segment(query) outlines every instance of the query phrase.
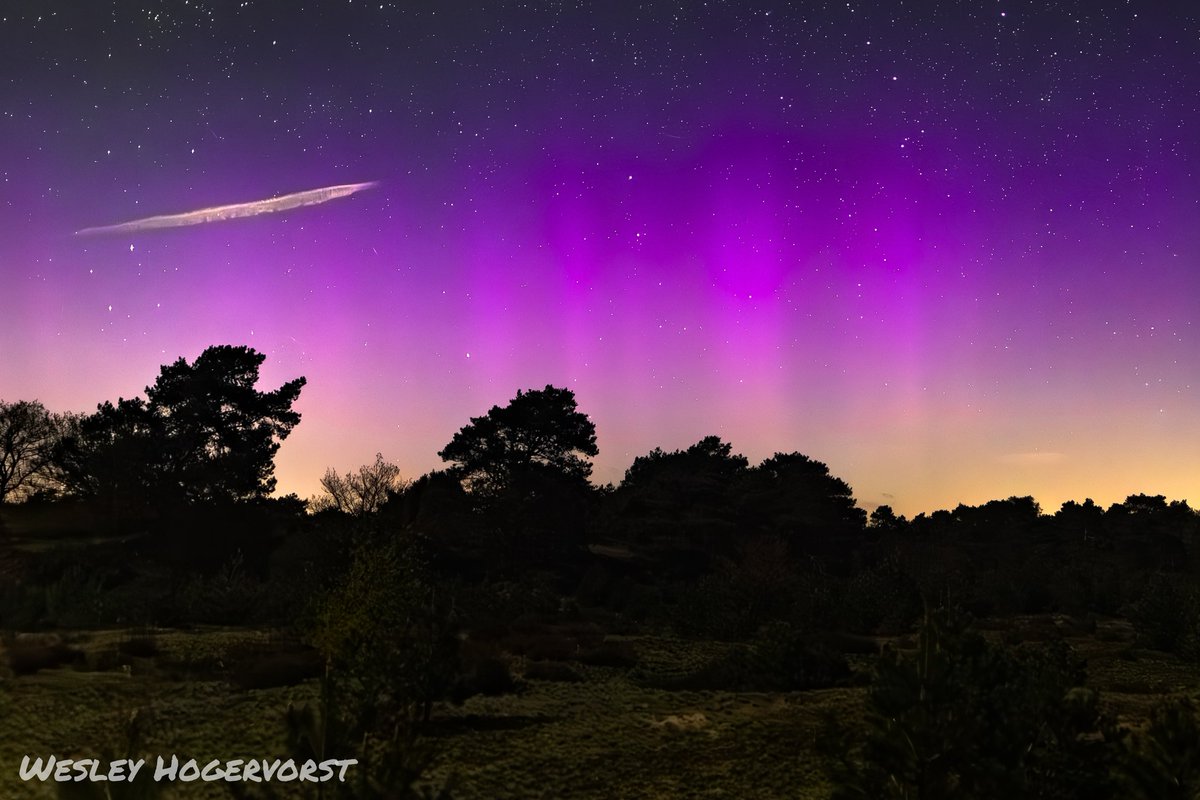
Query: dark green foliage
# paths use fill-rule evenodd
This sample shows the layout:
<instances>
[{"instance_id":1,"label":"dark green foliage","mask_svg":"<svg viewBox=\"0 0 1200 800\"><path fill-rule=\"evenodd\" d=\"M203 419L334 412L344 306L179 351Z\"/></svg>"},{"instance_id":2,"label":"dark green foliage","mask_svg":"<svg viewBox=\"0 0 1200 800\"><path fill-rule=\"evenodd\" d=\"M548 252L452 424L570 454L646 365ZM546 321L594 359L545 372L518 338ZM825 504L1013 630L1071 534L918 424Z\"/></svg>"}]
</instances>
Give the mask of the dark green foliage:
<instances>
[{"instance_id":1,"label":"dark green foliage","mask_svg":"<svg viewBox=\"0 0 1200 800\"><path fill-rule=\"evenodd\" d=\"M516 684L512 676L508 659L494 654L490 654L471 659L461 667L462 674L451 689L451 698L460 702L473 695L498 696L516 691Z\"/></svg>"},{"instance_id":2,"label":"dark green foliage","mask_svg":"<svg viewBox=\"0 0 1200 800\"><path fill-rule=\"evenodd\" d=\"M483 518L491 529L491 535L485 542L485 550L494 565L507 574L517 574L529 569L540 569L566 573L581 557L587 540L590 489L584 480L543 464L528 464L509 469L506 484L489 495L483 509Z\"/></svg>"},{"instance_id":3,"label":"dark green foliage","mask_svg":"<svg viewBox=\"0 0 1200 800\"><path fill-rule=\"evenodd\" d=\"M54 460L64 486L71 495L93 501L115 519L133 519L142 517L159 498L154 495L158 481L157 465L164 456L161 448L165 433L143 399L121 399L115 405L109 401L101 404L96 412L82 419L75 434L62 440L57 446ZM179 490L172 490L169 495L174 498Z\"/></svg>"},{"instance_id":4,"label":"dark green foliage","mask_svg":"<svg viewBox=\"0 0 1200 800\"><path fill-rule=\"evenodd\" d=\"M189 499L240 499L265 496L274 490L273 457L280 443L300 421L300 415L291 409L305 383L305 378L296 379L271 392L260 392L255 388L265 356L248 347L216 346L205 349L191 365L182 358L162 369L156 383L146 389L149 412L161 421L165 438L159 443L166 447L163 480L181 486Z\"/></svg>"},{"instance_id":5,"label":"dark green foliage","mask_svg":"<svg viewBox=\"0 0 1200 800\"><path fill-rule=\"evenodd\" d=\"M1187 699L1178 699L1156 706L1152 712L1149 726L1133 738L1133 745L1122 769L1123 782L1132 800L1198 800L1200 796L1200 715L1195 702Z\"/></svg>"},{"instance_id":6,"label":"dark green foliage","mask_svg":"<svg viewBox=\"0 0 1200 800\"><path fill-rule=\"evenodd\" d=\"M280 686L291 686L323 675L326 666L324 657L316 650L299 642L282 640L231 649L226 655L229 682L242 689L263 689Z\"/></svg>"},{"instance_id":7,"label":"dark green foliage","mask_svg":"<svg viewBox=\"0 0 1200 800\"><path fill-rule=\"evenodd\" d=\"M752 608L745 585L726 572L705 575L682 586L675 603L671 620L673 630L684 636L706 638L725 641L743 639L752 634L762 620L752 612Z\"/></svg>"},{"instance_id":8,"label":"dark green foliage","mask_svg":"<svg viewBox=\"0 0 1200 800\"><path fill-rule=\"evenodd\" d=\"M147 764L132 781L110 782L56 782L57 800L155 800L166 795L170 783L156 782L153 778L153 768ZM103 764L118 760L131 760L146 757L142 750L142 742L151 717L149 710L139 709L120 718L118 740L124 745L119 749L114 747L110 741L103 742L95 756Z\"/></svg>"},{"instance_id":9,"label":"dark green foliage","mask_svg":"<svg viewBox=\"0 0 1200 800\"><path fill-rule=\"evenodd\" d=\"M159 654L159 643L152 631L141 634L136 634L118 643L117 650L121 655L137 658L153 658Z\"/></svg>"},{"instance_id":10,"label":"dark green foliage","mask_svg":"<svg viewBox=\"0 0 1200 800\"><path fill-rule=\"evenodd\" d=\"M562 595L556 588L553 574L542 572L529 572L509 580L497 580L477 585L460 587L456 593L456 604L461 614L475 629L490 629L507 626L519 620L542 619L555 617L560 607Z\"/></svg>"},{"instance_id":11,"label":"dark green foliage","mask_svg":"<svg viewBox=\"0 0 1200 800\"><path fill-rule=\"evenodd\" d=\"M316 610L315 599L323 597L348 570L354 550L355 530L351 519L328 517L320 519L304 518L292 531L281 537L267 560L265 581L261 598L262 617L267 620L276 620L304 628L311 626Z\"/></svg>"},{"instance_id":12,"label":"dark green foliage","mask_svg":"<svg viewBox=\"0 0 1200 800\"><path fill-rule=\"evenodd\" d=\"M798 621L794 617L811 596L815 586L811 570L800 569L792 557L786 539L772 535L756 535L745 538L732 557L718 559L712 572L684 585L678 596L672 621L675 629L684 635L737 640L748 638L764 624L774 620Z\"/></svg>"},{"instance_id":13,"label":"dark green foliage","mask_svg":"<svg viewBox=\"0 0 1200 800\"><path fill-rule=\"evenodd\" d=\"M638 661L636 648L631 642L619 640L605 640L593 647L581 650L574 659L585 665L621 668L627 669L634 667Z\"/></svg>"},{"instance_id":14,"label":"dark green foliage","mask_svg":"<svg viewBox=\"0 0 1200 800\"><path fill-rule=\"evenodd\" d=\"M421 783L433 760L433 751L416 737L410 726L381 726L379 717L352 701L353 693L344 693L340 681L345 678L331 669L322 679L320 699L316 706L289 706L283 719L287 755L298 763L310 760L319 762L331 759L355 759L358 763L350 767L345 782L320 783L310 786L234 783L226 784L235 800L281 800L299 797L320 800L450 800L449 787L435 788Z\"/></svg>"},{"instance_id":15,"label":"dark green foliage","mask_svg":"<svg viewBox=\"0 0 1200 800\"><path fill-rule=\"evenodd\" d=\"M578 683L584 680L583 676L568 664L557 661L533 661L526 665L523 674L524 678L528 680L574 683Z\"/></svg>"},{"instance_id":16,"label":"dark green foliage","mask_svg":"<svg viewBox=\"0 0 1200 800\"><path fill-rule=\"evenodd\" d=\"M432 701L446 695L456 674L457 643L422 564L400 542L364 535L344 577L327 593L318 606L312 638L326 666L318 708L289 709L287 720L290 751L296 758L359 758L353 781L322 788L327 797L396 799L448 797L448 793L419 788L419 779L428 767L433 754L416 740L418 721L428 716ZM243 796L250 797L253 790L240 787Z\"/></svg>"},{"instance_id":17,"label":"dark green foliage","mask_svg":"<svg viewBox=\"0 0 1200 800\"><path fill-rule=\"evenodd\" d=\"M1192 661L1200 661L1200 589L1194 579L1187 576L1165 573L1155 573L1147 583L1140 598L1129 610L1129 616L1145 645L1157 649L1178 654Z\"/></svg>"},{"instance_id":18,"label":"dark green foliage","mask_svg":"<svg viewBox=\"0 0 1200 800\"><path fill-rule=\"evenodd\" d=\"M775 622L766 626L760 631L748 653L750 657L744 686L751 691L792 691L833 686L845 683L850 677L850 669L844 657L827 646L785 623Z\"/></svg>"},{"instance_id":19,"label":"dark green foliage","mask_svg":"<svg viewBox=\"0 0 1200 800\"><path fill-rule=\"evenodd\" d=\"M1120 572L1115 564L1078 557L1057 571L1050 581L1050 590L1053 607L1064 612L1079 615L1091 611L1108 615L1116 615L1120 609L1123 589Z\"/></svg>"},{"instance_id":20,"label":"dark green foliage","mask_svg":"<svg viewBox=\"0 0 1200 800\"><path fill-rule=\"evenodd\" d=\"M494 406L485 416L473 418L438 455L453 465L448 472L470 490L473 507L482 514L484 534L476 544L491 566L509 574L531 567L556 569L577 560L585 543L591 488L587 481L592 469L588 457L597 455L595 426L586 415L578 411L573 392L547 385L543 390L521 392L505 407Z\"/></svg>"},{"instance_id":21,"label":"dark green foliage","mask_svg":"<svg viewBox=\"0 0 1200 800\"><path fill-rule=\"evenodd\" d=\"M754 467L717 436L708 436L685 450L669 452L657 449L634 460L620 486L605 501L604 528L613 540L629 542L655 558L664 577L693 581L698 575L728 570L724 563L741 561L752 555L748 550L769 541L777 551L772 556L782 572L798 557L816 556L842 567L851 550L859 544L867 516L855 504L848 485L830 474L827 465L798 453L778 453ZM745 625L753 628L763 615L774 616L756 600ZM733 621L717 626L726 629L742 625Z\"/></svg>"},{"instance_id":22,"label":"dark green foliage","mask_svg":"<svg viewBox=\"0 0 1200 800\"><path fill-rule=\"evenodd\" d=\"M446 694L455 677L458 641L450 627L447 610L441 605L424 566L398 541L374 542L367 540L359 548L344 579L325 597L318 613L312 640L338 674L339 703L358 710L353 713L373 716L382 726L409 725L421 714L427 714L428 704Z\"/></svg>"},{"instance_id":23,"label":"dark green foliage","mask_svg":"<svg viewBox=\"0 0 1200 800\"><path fill-rule=\"evenodd\" d=\"M877 507L870 513L867 524L869 529L876 535L884 535L901 533L907 526L907 519L903 516L897 516L891 506L885 504Z\"/></svg>"},{"instance_id":24,"label":"dark green foliage","mask_svg":"<svg viewBox=\"0 0 1200 800\"><path fill-rule=\"evenodd\" d=\"M463 487L461 479L448 471L434 471L424 475L391 496L380 511L385 523L397 529L410 530L420 539L435 567L451 568L460 571L475 571L483 575L491 565L486 561L490 534L481 516L475 512L475 504Z\"/></svg>"},{"instance_id":25,"label":"dark green foliage","mask_svg":"<svg viewBox=\"0 0 1200 800\"><path fill-rule=\"evenodd\" d=\"M866 513L856 505L849 484L831 474L827 465L799 453L775 454L744 475L739 494L742 514L758 529L785 537L797 552L817 553L831 558L844 556L853 537L861 533L867 521Z\"/></svg>"},{"instance_id":26,"label":"dark green foliage","mask_svg":"<svg viewBox=\"0 0 1200 800\"><path fill-rule=\"evenodd\" d=\"M973 508L961 504L952 512L959 535L972 539L1002 539L1010 541L1028 538L1038 524L1041 510L1034 498L1013 496L1003 500L994 500Z\"/></svg>"},{"instance_id":27,"label":"dark green foliage","mask_svg":"<svg viewBox=\"0 0 1200 800\"><path fill-rule=\"evenodd\" d=\"M1054 515L1055 524L1064 535L1081 543L1099 543L1107 538L1104 534L1104 511L1089 497L1081 504L1074 501L1066 501Z\"/></svg>"},{"instance_id":28,"label":"dark green foliage","mask_svg":"<svg viewBox=\"0 0 1200 800\"><path fill-rule=\"evenodd\" d=\"M155 384L146 389L147 398L103 403L96 413L83 419L76 434L64 440L54 457L65 486L77 495L97 498L119 517L141 516L150 508L213 500L230 501L267 496L275 487L273 457L280 443L301 419L292 407L306 381L300 377L269 393L255 390L264 356L248 347L218 346L208 348L190 365L183 358L163 367Z\"/></svg>"},{"instance_id":29,"label":"dark green foliage","mask_svg":"<svg viewBox=\"0 0 1200 800\"><path fill-rule=\"evenodd\" d=\"M464 481L472 491L484 497L492 496L507 488L519 472L544 467L547 472L584 482L591 473L591 465L584 457L597 455L595 426L587 416L578 411L573 392L548 385L542 390L519 391L506 407L493 406L485 416L473 418L438 455L445 461L454 463L453 474Z\"/></svg>"},{"instance_id":30,"label":"dark green foliage","mask_svg":"<svg viewBox=\"0 0 1200 800\"><path fill-rule=\"evenodd\" d=\"M46 584L43 590L44 602L44 617L38 622L43 623L50 622L61 627L90 627L111 620L105 589L108 576L105 570L99 569L90 570L80 563L70 563L58 578Z\"/></svg>"},{"instance_id":31,"label":"dark green foliage","mask_svg":"<svg viewBox=\"0 0 1200 800\"><path fill-rule=\"evenodd\" d=\"M881 660L867 702L867 736L858 746L835 724L829 738L835 800L896 798L998 800L1005 798L1075 798L1092 800L1113 796L1107 768L1116 754L1117 730L1099 714L1096 693L1082 688L1082 670L1064 645L1012 652L969 632L962 621L942 612L929 615L920 630L917 652L907 656L891 650Z\"/></svg>"},{"instance_id":32,"label":"dark green foliage","mask_svg":"<svg viewBox=\"0 0 1200 800\"><path fill-rule=\"evenodd\" d=\"M687 568L687 552L693 553L691 561L703 564L714 554L728 553L742 525L738 519L735 486L748 467L746 457L732 453L732 446L710 435L685 450L668 452L657 449L635 459L621 484L610 499L611 517L606 521L613 533L663 554L663 561L682 571Z\"/></svg>"},{"instance_id":33,"label":"dark green foliage","mask_svg":"<svg viewBox=\"0 0 1200 800\"><path fill-rule=\"evenodd\" d=\"M1111 545L1130 567L1152 570L1177 570L1187 562L1187 551L1184 541L1189 540L1195 545L1200 534L1200 516L1183 501L1167 502L1163 495L1151 496L1140 494L1128 496L1123 503L1111 506L1105 513L1104 521L1105 535Z\"/></svg>"},{"instance_id":34,"label":"dark green foliage","mask_svg":"<svg viewBox=\"0 0 1200 800\"><path fill-rule=\"evenodd\" d=\"M970 589L970 600L976 608L991 614L1004 615L1045 613L1054 609L1054 594L1050 585L1057 571L1039 559L1013 559L1001 563L994 569L979 570L975 584Z\"/></svg>"},{"instance_id":35,"label":"dark green foliage","mask_svg":"<svg viewBox=\"0 0 1200 800\"><path fill-rule=\"evenodd\" d=\"M235 553L215 574L197 574L181 579L178 591L174 596L175 619L194 623L232 625L250 622L260 605L263 589L261 583L247 573L241 553Z\"/></svg>"},{"instance_id":36,"label":"dark green foliage","mask_svg":"<svg viewBox=\"0 0 1200 800\"><path fill-rule=\"evenodd\" d=\"M13 638L5 644L5 653L9 669L17 676L34 674L42 670L83 663L86 658L82 652L64 643L61 638L53 634Z\"/></svg>"},{"instance_id":37,"label":"dark green foliage","mask_svg":"<svg viewBox=\"0 0 1200 800\"><path fill-rule=\"evenodd\" d=\"M897 633L908 631L921 612L921 598L914 580L903 569L896 558L888 558L864 569L852 577L846 586L840 611L845 626L851 630L864 633L884 632Z\"/></svg>"},{"instance_id":38,"label":"dark green foliage","mask_svg":"<svg viewBox=\"0 0 1200 800\"><path fill-rule=\"evenodd\" d=\"M714 691L781 692L830 687L847 683L851 673L845 658L825 645L784 623L775 623L765 627L751 644L732 645L722 654L683 670L660 672L640 667L634 670L634 677L643 685L675 691Z\"/></svg>"}]
</instances>

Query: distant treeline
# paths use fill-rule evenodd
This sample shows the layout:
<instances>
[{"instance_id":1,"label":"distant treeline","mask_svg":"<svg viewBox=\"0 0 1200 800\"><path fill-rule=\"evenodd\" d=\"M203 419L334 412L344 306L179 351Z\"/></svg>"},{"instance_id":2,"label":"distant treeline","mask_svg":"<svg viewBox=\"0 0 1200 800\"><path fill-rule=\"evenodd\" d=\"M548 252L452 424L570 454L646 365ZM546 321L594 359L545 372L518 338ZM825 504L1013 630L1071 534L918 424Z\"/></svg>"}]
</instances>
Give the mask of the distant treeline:
<instances>
[{"instance_id":1,"label":"distant treeline","mask_svg":"<svg viewBox=\"0 0 1200 800\"><path fill-rule=\"evenodd\" d=\"M410 481L382 456L348 473L329 468L316 498L274 497L273 454L301 418L293 409L303 377L267 393L255 389L263 356L246 347L215 347L165 367L144 397L102 404L92 415L58 415L31 401L0 403L0 614L9 670L17 676L84 657L59 639L23 640L14 631L122 626L150 631L127 645L153 654L155 629L198 624L269 626L297 637L295 648L208 665L199 674L251 689L321 678L320 705L287 713L288 737L301 757L318 740L323 752L360 757L362 784L346 797L423 797L412 786L428 765L414 741L437 703L515 691L514 663L525 680L582 681L582 665L623 670L628 680L660 690L784 692L854 683L846 652L875 653L879 634L900 637L874 669L861 728L830 724L824 765L836 781L832 798L899 797L1193 798L1200 783L1200 718L1188 700L1156 707L1146 731L1132 738L1104 714L1062 632L1103 636L1112 616L1132 621L1137 641L1121 647L1154 648L1200 664L1200 516L1184 502L1137 494L1104 510L1088 499L1045 515L1031 497L1016 497L905 519L882 505L867 515L827 465L798 453L779 453L754 465L715 435L680 451L653 450L635 459L618 486L589 483L597 433L570 390L551 386L527 391L467 422L439 454L448 466ZM1056 614L1032 648L988 641L970 629L969 619ZM660 664L629 643L638 637L716 645L713 656L685 667Z\"/></svg>"},{"instance_id":2,"label":"distant treeline","mask_svg":"<svg viewBox=\"0 0 1200 800\"><path fill-rule=\"evenodd\" d=\"M266 393L256 388L264 356L247 347L218 346L165 366L144 397L105 402L91 415L53 414L35 401L0 402L0 529L9 539L2 567L42 587L66 580L60 594L95 589L109 600L88 605L96 623L152 617L288 618L343 569L363 532L404 542L444 582L481 595L504 584L504 598L476 599L480 613L517 615L567 603L603 611L626 623L720 638L746 638L768 622L865 632L908 630L926 603L955 605L978 615L1050 612L1129 615L1162 648L1196 652L1199 516L1186 502L1139 494L1104 509L1087 500L1044 515L1031 497L1017 497L905 519L883 505L866 514L856 503L849 486L824 464L799 453L779 453L754 466L715 435L677 451L654 450L635 459L618 486L589 483L597 433L570 390L553 387L518 392L511 402L469 420L439 454L448 467L408 481L383 457L350 472L326 471L318 498L274 497L273 454L301 418L292 408L306 381L300 377ZM199 587L234 568L241 593L225 591L224 608L206 610L163 603L149 582L178 583L150 563L180 570L186 584ZM92 542L84 585L68 577L82 541ZM9 597L25 624L48 623L47 611ZM56 612L90 617L59 599Z\"/></svg>"}]
</instances>

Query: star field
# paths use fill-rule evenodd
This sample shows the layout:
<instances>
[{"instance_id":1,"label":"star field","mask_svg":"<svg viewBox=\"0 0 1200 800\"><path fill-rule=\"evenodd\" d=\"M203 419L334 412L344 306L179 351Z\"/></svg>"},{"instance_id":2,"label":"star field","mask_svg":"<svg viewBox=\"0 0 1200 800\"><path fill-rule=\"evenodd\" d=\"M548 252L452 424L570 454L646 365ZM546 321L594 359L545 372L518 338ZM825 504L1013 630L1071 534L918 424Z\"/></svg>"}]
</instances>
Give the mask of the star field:
<instances>
[{"instance_id":1,"label":"star field","mask_svg":"<svg viewBox=\"0 0 1200 800\"><path fill-rule=\"evenodd\" d=\"M0 205L0 397L78 411L143 390L164 363L227 342L266 352L265 385L306 375L302 422L277 456L280 490L312 495L326 466L348 469L382 452L412 477L439 465L435 454L468 419L530 387L568 385L599 428L596 479L617 482L635 456L718 434L753 461L794 449L828 463L867 508L886 502L904 514L1031 493L1050 511L1067 499L1113 502L1140 491L1200 501L1200 18L1190 4L1118 2L674 3L192 2L13 3L0 12ZM73 230L369 180L380 188L316 207L187 228L80 239Z\"/></svg>"}]
</instances>

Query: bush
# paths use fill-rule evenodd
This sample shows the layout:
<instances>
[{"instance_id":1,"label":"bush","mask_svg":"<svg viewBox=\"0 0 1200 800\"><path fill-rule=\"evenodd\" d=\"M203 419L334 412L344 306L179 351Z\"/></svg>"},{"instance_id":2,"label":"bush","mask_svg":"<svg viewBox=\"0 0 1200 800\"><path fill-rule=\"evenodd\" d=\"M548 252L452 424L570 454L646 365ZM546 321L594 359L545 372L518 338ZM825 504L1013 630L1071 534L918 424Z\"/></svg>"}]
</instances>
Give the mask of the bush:
<instances>
[{"instance_id":1,"label":"bush","mask_svg":"<svg viewBox=\"0 0 1200 800\"><path fill-rule=\"evenodd\" d=\"M848 664L842 655L800 633L785 622L767 625L752 644L741 644L730 647L723 653L681 671L662 673L640 670L635 673L642 684L654 688L681 691L717 691L780 692L829 687L845 683L851 674Z\"/></svg>"},{"instance_id":2,"label":"bush","mask_svg":"<svg viewBox=\"0 0 1200 800\"><path fill-rule=\"evenodd\" d=\"M580 663L595 666L622 668L628 669L634 667L638 661L636 649L631 642L619 640L604 640L594 647L581 651L576 658Z\"/></svg>"},{"instance_id":3,"label":"bush","mask_svg":"<svg viewBox=\"0 0 1200 800\"><path fill-rule=\"evenodd\" d=\"M479 658L465 670L452 691L452 698L459 703L473 695L498 696L514 692L517 685L512 676L509 661L502 657L494 655Z\"/></svg>"},{"instance_id":4,"label":"bush","mask_svg":"<svg viewBox=\"0 0 1200 800\"><path fill-rule=\"evenodd\" d=\"M1123 785L1136 800L1195 800L1200 797L1200 717L1195 703L1187 699L1179 699L1154 707L1148 728L1135 737L1122 769Z\"/></svg>"},{"instance_id":5,"label":"bush","mask_svg":"<svg viewBox=\"0 0 1200 800\"><path fill-rule=\"evenodd\" d=\"M922 602L914 581L901 567L895 558L888 558L865 569L852 578L846 588L841 608L841 612L845 626L851 630L863 633L900 633L909 631L921 612Z\"/></svg>"},{"instance_id":6,"label":"bush","mask_svg":"<svg viewBox=\"0 0 1200 800\"><path fill-rule=\"evenodd\" d=\"M318 603L317 622L312 634L312 642L342 679L338 682L339 704L349 704L352 716L369 707L379 720L391 720L391 724L408 725L419 715L427 719L434 701L447 696L459 672L459 641L451 628L449 613L430 583L425 565L394 539L373 544L365 541L357 552L344 579Z\"/></svg>"},{"instance_id":7,"label":"bush","mask_svg":"<svg viewBox=\"0 0 1200 800\"><path fill-rule=\"evenodd\" d=\"M851 673L846 660L842 655L819 642L811 640L786 623L771 623L760 632L753 648L755 657L750 681L757 691L791 691L827 687L842 684L849 678Z\"/></svg>"},{"instance_id":8,"label":"bush","mask_svg":"<svg viewBox=\"0 0 1200 800\"><path fill-rule=\"evenodd\" d=\"M44 621L63 628L90 627L110 621L111 614L107 614L105 591L106 576L99 570L86 570L81 564L72 564L65 569L59 578L44 587Z\"/></svg>"},{"instance_id":9,"label":"bush","mask_svg":"<svg viewBox=\"0 0 1200 800\"><path fill-rule=\"evenodd\" d=\"M672 625L680 635L719 640L741 640L749 637L763 621L754 614L754 606L744 586L725 573L702 576L698 581L687 585L680 593L672 614Z\"/></svg>"},{"instance_id":10,"label":"bush","mask_svg":"<svg viewBox=\"0 0 1200 800\"><path fill-rule=\"evenodd\" d=\"M527 664L523 674L524 678L528 680L577 683L584 680L583 676L569 665L560 662L550 661L534 661Z\"/></svg>"},{"instance_id":11,"label":"bush","mask_svg":"<svg viewBox=\"0 0 1200 800\"><path fill-rule=\"evenodd\" d=\"M232 650L228 655L231 665L229 669L229 682L242 689L262 689L295 685L322 675L325 668L325 660L317 650L296 642L285 642L260 645Z\"/></svg>"},{"instance_id":12,"label":"bush","mask_svg":"<svg viewBox=\"0 0 1200 800\"><path fill-rule=\"evenodd\" d=\"M152 658L158 655L160 651L157 638L151 633L133 636L118 643L117 650L120 654L137 658Z\"/></svg>"},{"instance_id":13,"label":"bush","mask_svg":"<svg viewBox=\"0 0 1200 800\"><path fill-rule=\"evenodd\" d=\"M0 627L7 629L30 629L38 625L45 618L45 597L40 588L32 586L20 580L0 581Z\"/></svg>"},{"instance_id":14,"label":"bush","mask_svg":"<svg viewBox=\"0 0 1200 800\"><path fill-rule=\"evenodd\" d=\"M458 589L456 600L461 618L469 625L476 628L499 627L519 620L531 621L556 619L561 607L563 595L556 589L554 576L544 573L531 573L518 581L514 580L494 581Z\"/></svg>"},{"instance_id":15,"label":"bush","mask_svg":"<svg viewBox=\"0 0 1200 800\"><path fill-rule=\"evenodd\" d=\"M1183 577L1164 573L1157 573L1151 577L1138 601L1131 607L1129 615L1144 645L1162 651L1175 653L1193 661L1200 661L1200 589Z\"/></svg>"},{"instance_id":16,"label":"bush","mask_svg":"<svg viewBox=\"0 0 1200 800\"><path fill-rule=\"evenodd\" d=\"M58 636L52 634L32 637L18 636L6 646L6 656L9 667L15 676L31 675L41 670L85 662L85 653L67 645Z\"/></svg>"},{"instance_id":17,"label":"bush","mask_svg":"<svg viewBox=\"0 0 1200 800\"><path fill-rule=\"evenodd\" d=\"M262 585L246 571L241 553L236 553L213 575L195 575L186 580L179 592L175 606L175 618L182 622L227 625L243 624L253 617L260 605L263 594Z\"/></svg>"},{"instance_id":18,"label":"bush","mask_svg":"<svg viewBox=\"0 0 1200 800\"><path fill-rule=\"evenodd\" d=\"M890 650L880 660L875 681L867 697L866 736L860 741L831 719L823 743L835 786L833 800L856 798L1043 798L1097 800L1114 796L1108 771L1120 733L1099 713L1097 694L1081 687L1083 672L1064 643L1034 649L1010 650L990 643L968 630L963 620L942 612L928 616L920 630L917 652L907 657Z\"/></svg>"}]
</instances>

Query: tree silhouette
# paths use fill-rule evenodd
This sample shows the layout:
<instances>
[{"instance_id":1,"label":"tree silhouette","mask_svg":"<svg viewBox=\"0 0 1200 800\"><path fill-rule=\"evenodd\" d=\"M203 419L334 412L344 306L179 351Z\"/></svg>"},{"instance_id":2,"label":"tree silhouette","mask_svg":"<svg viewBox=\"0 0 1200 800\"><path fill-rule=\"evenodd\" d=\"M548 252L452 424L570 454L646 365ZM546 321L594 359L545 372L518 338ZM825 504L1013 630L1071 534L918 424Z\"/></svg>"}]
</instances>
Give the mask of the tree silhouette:
<instances>
[{"instance_id":1,"label":"tree silhouette","mask_svg":"<svg viewBox=\"0 0 1200 800\"><path fill-rule=\"evenodd\" d=\"M166 477L183 489L190 499L241 499L264 496L274 490L273 459L280 443L300 420L300 414L291 409L306 381L302 376L269 393L255 390L265 356L246 346L210 346L190 365L182 358L163 368L155 384L146 390L150 412L162 421L167 448Z\"/></svg>"},{"instance_id":2,"label":"tree silhouette","mask_svg":"<svg viewBox=\"0 0 1200 800\"><path fill-rule=\"evenodd\" d=\"M614 515L614 526L620 535L670 554L664 561L686 571L704 568L714 555L732 554L741 535L747 533L738 513L735 491L748 466L746 457L732 452L732 446L716 436L707 436L685 450L666 452L659 448L635 459L609 503Z\"/></svg>"},{"instance_id":3,"label":"tree silhouette","mask_svg":"<svg viewBox=\"0 0 1200 800\"><path fill-rule=\"evenodd\" d=\"M866 513L856 505L851 488L845 481L832 475L827 465L799 453L777 453L748 472L743 493L745 513L767 530L784 535L803 546L816 546L817 550L827 550L829 544L847 535L861 532L866 524Z\"/></svg>"},{"instance_id":4,"label":"tree silhouette","mask_svg":"<svg viewBox=\"0 0 1200 800\"><path fill-rule=\"evenodd\" d=\"M573 391L548 385L542 390L519 391L506 407L493 406L485 416L472 418L438 455L444 460L453 464L451 471L474 493L485 498L497 496L520 475L540 472L553 473L582 483L591 475L591 463L584 458L597 456L595 425L586 415L578 411Z\"/></svg>"},{"instance_id":5,"label":"tree silhouette","mask_svg":"<svg viewBox=\"0 0 1200 800\"><path fill-rule=\"evenodd\" d=\"M400 479L400 467L384 460L382 454L377 454L373 464L361 466L357 471L340 475L330 467L319 481L326 494L312 502L313 510L318 511L329 508L359 517L367 516L380 509L393 493L403 490L408 483Z\"/></svg>"},{"instance_id":6,"label":"tree silhouette","mask_svg":"<svg viewBox=\"0 0 1200 800\"><path fill-rule=\"evenodd\" d=\"M75 434L62 440L56 449L54 461L62 483L68 492L77 496L99 501L114 513L125 513L144 508L149 502L147 494L155 484L155 475L159 468L161 431L141 398L121 399L115 404L106 401L98 407L97 412L82 419Z\"/></svg>"},{"instance_id":7,"label":"tree silhouette","mask_svg":"<svg viewBox=\"0 0 1200 800\"><path fill-rule=\"evenodd\" d=\"M900 530L907 524L907 520L902 516L897 516L890 505L884 504L879 506L870 513L868 520L868 527L878 533L892 533Z\"/></svg>"},{"instance_id":8,"label":"tree silhouette","mask_svg":"<svg viewBox=\"0 0 1200 800\"><path fill-rule=\"evenodd\" d=\"M1102 541L1104 537L1104 511L1090 498L1086 498L1082 504L1074 501L1065 501L1054 516L1055 522L1062 533L1078 542L1095 542Z\"/></svg>"},{"instance_id":9,"label":"tree silhouette","mask_svg":"<svg viewBox=\"0 0 1200 800\"><path fill-rule=\"evenodd\" d=\"M685 450L669 452L656 448L646 455L637 457L626 473L621 486L625 488L649 488L655 484L678 484L666 488L683 491L692 495L708 494L722 486L728 486L747 469L748 462L745 456L732 454L732 445L711 434Z\"/></svg>"},{"instance_id":10,"label":"tree silhouette","mask_svg":"<svg viewBox=\"0 0 1200 800\"><path fill-rule=\"evenodd\" d=\"M0 400L0 504L25 496L30 492L53 483L50 471L55 446L77 419L70 415L52 414L38 401L21 401L9 403Z\"/></svg>"},{"instance_id":11,"label":"tree silhouette","mask_svg":"<svg viewBox=\"0 0 1200 800\"><path fill-rule=\"evenodd\" d=\"M159 502L191 502L213 500L239 500L267 496L275 487L273 456L301 416L291 408L306 381L302 376L269 393L254 389L265 356L246 346L216 346L207 348L191 365L184 358L162 368L156 383L146 389L147 397L102 404L96 413L82 420L79 433L63 444L59 460L69 486L81 495L106 498L118 506L144 497Z\"/></svg>"},{"instance_id":12,"label":"tree silhouette","mask_svg":"<svg viewBox=\"0 0 1200 800\"><path fill-rule=\"evenodd\" d=\"M1140 566L1151 569L1176 569L1187 562L1187 551L1184 541L1195 538L1200 531L1200 516L1183 501L1167 502L1164 496L1139 494L1128 496L1123 503L1112 505L1104 515L1104 527L1118 551L1135 560Z\"/></svg>"}]
</instances>

